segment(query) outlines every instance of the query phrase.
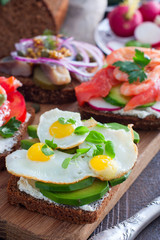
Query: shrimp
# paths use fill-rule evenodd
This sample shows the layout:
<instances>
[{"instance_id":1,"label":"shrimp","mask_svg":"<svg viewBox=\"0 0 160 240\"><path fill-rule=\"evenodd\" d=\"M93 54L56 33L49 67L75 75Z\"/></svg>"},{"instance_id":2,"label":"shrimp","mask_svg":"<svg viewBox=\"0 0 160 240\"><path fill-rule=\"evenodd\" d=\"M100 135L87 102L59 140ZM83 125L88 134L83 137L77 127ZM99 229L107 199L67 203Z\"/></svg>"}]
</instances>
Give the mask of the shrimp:
<instances>
[{"instance_id":1,"label":"shrimp","mask_svg":"<svg viewBox=\"0 0 160 240\"><path fill-rule=\"evenodd\" d=\"M139 83L140 82L129 84L131 83L127 82L123 83L121 87L120 88L120 93L125 96L132 96L137 95L147 90L154 85L154 82L150 80L146 81L143 81L145 82Z\"/></svg>"},{"instance_id":2,"label":"shrimp","mask_svg":"<svg viewBox=\"0 0 160 240\"><path fill-rule=\"evenodd\" d=\"M160 58L160 51L148 48L132 47L124 47L119 49L118 49L114 51L109 55L107 56L106 60L108 65L111 65L117 61L133 61L133 57L135 56L135 49L137 49L143 52L149 57L153 60L156 59L157 62Z\"/></svg>"},{"instance_id":3,"label":"shrimp","mask_svg":"<svg viewBox=\"0 0 160 240\"><path fill-rule=\"evenodd\" d=\"M128 81L128 74L119 70L119 67L116 67L113 72L113 76L114 76L116 80L121 81Z\"/></svg>"}]
</instances>

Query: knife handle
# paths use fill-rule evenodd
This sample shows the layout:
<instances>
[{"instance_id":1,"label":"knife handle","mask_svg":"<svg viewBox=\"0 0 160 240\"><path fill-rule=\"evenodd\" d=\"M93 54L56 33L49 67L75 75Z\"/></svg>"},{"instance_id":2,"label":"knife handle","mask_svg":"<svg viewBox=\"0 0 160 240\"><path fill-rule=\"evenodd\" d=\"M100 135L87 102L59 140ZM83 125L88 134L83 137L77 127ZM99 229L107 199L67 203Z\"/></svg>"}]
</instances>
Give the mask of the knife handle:
<instances>
[{"instance_id":1,"label":"knife handle","mask_svg":"<svg viewBox=\"0 0 160 240\"><path fill-rule=\"evenodd\" d=\"M101 232L89 239L90 240L134 240L137 235L150 223L159 216L160 216L160 196L156 198L144 208L130 218L111 228Z\"/></svg>"}]
</instances>

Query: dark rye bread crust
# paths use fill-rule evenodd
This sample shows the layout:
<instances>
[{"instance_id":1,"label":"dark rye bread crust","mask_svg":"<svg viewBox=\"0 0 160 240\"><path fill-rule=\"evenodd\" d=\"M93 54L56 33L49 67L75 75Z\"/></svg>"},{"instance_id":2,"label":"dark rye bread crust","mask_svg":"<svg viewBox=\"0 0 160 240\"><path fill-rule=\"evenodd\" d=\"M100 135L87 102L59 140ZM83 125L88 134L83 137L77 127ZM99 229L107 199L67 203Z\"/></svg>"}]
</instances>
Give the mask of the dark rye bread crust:
<instances>
[{"instance_id":1,"label":"dark rye bread crust","mask_svg":"<svg viewBox=\"0 0 160 240\"><path fill-rule=\"evenodd\" d=\"M104 198L102 202L95 211L86 211L79 208L73 208L72 206L64 205L56 205L52 203L50 204L43 200L37 199L24 192L19 191L19 190L17 186L17 182L19 178L12 175L9 180L8 185L7 191L8 195L8 200L10 204L18 206L23 206L27 208L28 210L42 214L44 214L48 216L53 217L59 220L65 221L76 224L81 224L92 223L96 221L101 213L102 213L110 200L112 194L110 194Z\"/></svg>"},{"instance_id":2,"label":"dark rye bread crust","mask_svg":"<svg viewBox=\"0 0 160 240\"><path fill-rule=\"evenodd\" d=\"M5 167L5 157L12 152L19 148L21 143L21 139L22 139L26 132L27 128L28 125L31 124L34 118L35 113L34 109L30 106L27 106L27 112L31 114L31 115L28 121L21 124L19 129L19 133L16 138L16 142L14 146L12 147L11 151L6 151L2 153L0 153L0 171L4 169Z\"/></svg>"},{"instance_id":3,"label":"dark rye bread crust","mask_svg":"<svg viewBox=\"0 0 160 240\"><path fill-rule=\"evenodd\" d=\"M44 104L61 104L68 103L76 101L75 91L74 88L80 83L74 78L73 77L71 82L63 88L58 90L51 90L43 89L35 84L32 80L32 78L26 77L17 76L17 79L21 81L23 85L18 89L23 95L24 96L26 101L31 101ZM0 72L0 76L9 77L11 75Z\"/></svg>"},{"instance_id":4,"label":"dark rye bread crust","mask_svg":"<svg viewBox=\"0 0 160 240\"><path fill-rule=\"evenodd\" d=\"M81 115L82 119L88 119L91 117L92 117L96 120L102 123L117 122L126 125L130 124L134 124L134 129L148 130L152 130L159 129L160 127L160 119L153 115L150 115L142 119L135 116L131 116L116 114L114 114L110 112L105 112L99 111L92 109L87 103L83 105L85 106L80 107L79 105L79 111Z\"/></svg>"},{"instance_id":5,"label":"dark rye bread crust","mask_svg":"<svg viewBox=\"0 0 160 240\"><path fill-rule=\"evenodd\" d=\"M59 4L60 2L55 0L26 0L28 1L20 0L10 0L7 4L3 6L0 3L0 28L1 26L0 42L1 46L0 50L0 58L6 56L10 54L10 52L14 50L14 44L20 40L18 39L25 38L29 38L38 35L42 35L45 29L51 29L55 35L57 33L65 17L68 6L68 0L61 1L61 5Z\"/></svg>"}]
</instances>

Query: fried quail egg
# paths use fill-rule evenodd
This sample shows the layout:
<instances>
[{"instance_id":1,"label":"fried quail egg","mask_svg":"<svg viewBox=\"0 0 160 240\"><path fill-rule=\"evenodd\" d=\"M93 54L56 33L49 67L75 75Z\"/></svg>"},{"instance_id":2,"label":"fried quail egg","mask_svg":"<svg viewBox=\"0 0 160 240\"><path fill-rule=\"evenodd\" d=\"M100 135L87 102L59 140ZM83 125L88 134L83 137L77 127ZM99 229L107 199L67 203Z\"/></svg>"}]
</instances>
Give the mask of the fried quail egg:
<instances>
[{"instance_id":1,"label":"fried quail egg","mask_svg":"<svg viewBox=\"0 0 160 240\"><path fill-rule=\"evenodd\" d=\"M49 111L42 114L40 118L40 122L38 126L37 133L40 140L40 142L45 142L46 138L48 140L52 140L54 137L54 143L58 144L58 148L65 149L73 148L73 147L77 146L82 143L85 139L87 135L87 133L82 135L78 135L74 133L74 130L79 126L83 126L83 124L80 117L80 114L78 113L66 111L62 111L56 108L54 109ZM63 119L66 123L69 120L73 120L74 123L68 123L62 124L59 120L59 119Z\"/></svg>"},{"instance_id":2,"label":"fried quail egg","mask_svg":"<svg viewBox=\"0 0 160 240\"><path fill-rule=\"evenodd\" d=\"M58 150L54 150L54 154L47 156L43 156L44 154L40 151L44 144L40 143L35 144L28 150L18 150L14 152L7 156L6 161L6 165L7 169L11 174L44 182L57 183L74 183L86 178L90 176L96 177L102 180L109 180L121 177L131 169L134 165L136 161L137 157L137 147L133 142L131 130L127 132L123 129L115 130L107 128L94 127L90 129L102 133L105 138L105 141L111 141L113 145L115 156L113 157L107 155L105 148L105 142L100 144L102 149L100 154L96 155L94 154L94 150L97 149L97 144L85 141L79 147L80 149L89 148L88 152L79 156L75 159L70 160L70 162L67 168L63 168L62 164L66 158L71 158L75 155L62 152Z\"/></svg>"}]
</instances>

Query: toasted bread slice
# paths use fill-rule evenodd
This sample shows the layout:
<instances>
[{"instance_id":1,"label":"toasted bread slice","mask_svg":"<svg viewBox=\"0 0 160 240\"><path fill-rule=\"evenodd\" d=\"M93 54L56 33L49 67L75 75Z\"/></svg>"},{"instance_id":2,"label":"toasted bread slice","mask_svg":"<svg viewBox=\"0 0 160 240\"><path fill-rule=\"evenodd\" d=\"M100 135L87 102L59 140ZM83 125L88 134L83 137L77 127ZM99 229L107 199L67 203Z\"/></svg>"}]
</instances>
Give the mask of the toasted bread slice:
<instances>
[{"instance_id":1,"label":"toasted bread slice","mask_svg":"<svg viewBox=\"0 0 160 240\"><path fill-rule=\"evenodd\" d=\"M76 224L81 224L92 223L96 221L99 217L99 215L103 212L104 208L106 208L107 204L110 200L112 193L107 194L101 199L91 204L95 206L93 211L83 210L82 208L78 207L69 206L67 205L50 203L46 201L39 199L37 199L26 193L19 190L17 186L17 183L19 179L18 177L12 175L9 180L8 185L7 191L8 195L8 200L10 204L18 206L23 206L27 208L28 210L49 216L60 220L65 221Z\"/></svg>"},{"instance_id":2,"label":"toasted bread slice","mask_svg":"<svg viewBox=\"0 0 160 240\"><path fill-rule=\"evenodd\" d=\"M152 130L159 129L160 127L160 119L153 115L150 115L144 118L138 118L137 116L125 115L115 114L111 112L107 112L99 111L93 109L87 104L83 105L85 106L79 107L79 111L81 115L82 119L87 119L91 117L92 117L96 120L103 123L113 122L117 122L122 124L127 125L131 123L134 125L134 129L148 130Z\"/></svg>"},{"instance_id":3,"label":"toasted bread slice","mask_svg":"<svg viewBox=\"0 0 160 240\"><path fill-rule=\"evenodd\" d=\"M12 146L10 150L6 150L2 153L0 153L0 171L4 169L5 165L5 157L12 152L19 148L20 146L21 139L22 139L26 132L27 128L28 125L31 124L34 118L35 113L34 109L30 106L27 106L27 110L28 116L27 120L23 123L21 124L19 129L18 132L15 133L14 140L14 145Z\"/></svg>"}]
</instances>

